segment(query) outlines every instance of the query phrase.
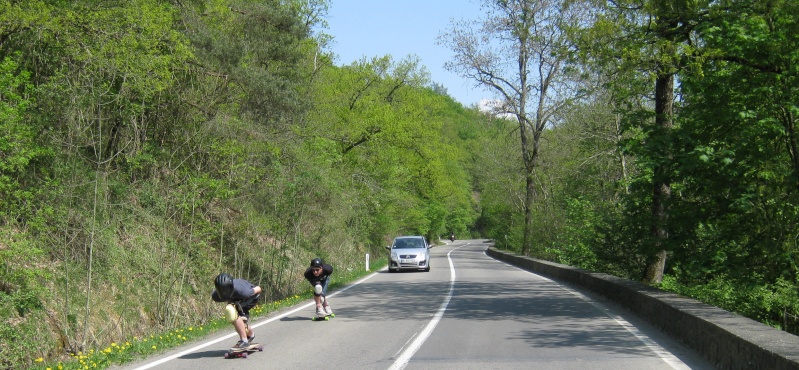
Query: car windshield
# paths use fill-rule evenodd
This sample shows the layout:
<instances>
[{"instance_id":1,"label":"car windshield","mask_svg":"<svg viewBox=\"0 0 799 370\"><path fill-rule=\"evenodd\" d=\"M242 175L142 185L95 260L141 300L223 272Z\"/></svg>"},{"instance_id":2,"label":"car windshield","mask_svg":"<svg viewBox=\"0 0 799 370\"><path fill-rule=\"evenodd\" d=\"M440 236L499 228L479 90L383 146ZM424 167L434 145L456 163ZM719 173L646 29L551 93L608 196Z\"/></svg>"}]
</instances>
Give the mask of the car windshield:
<instances>
[{"instance_id":1,"label":"car windshield","mask_svg":"<svg viewBox=\"0 0 799 370\"><path fill-rule=\"evenodd\" d=\"M405 249L422 248L424 247L422 241L419 239L400 239L395 241L393 249Z\"/></svg>"}]
</instances>

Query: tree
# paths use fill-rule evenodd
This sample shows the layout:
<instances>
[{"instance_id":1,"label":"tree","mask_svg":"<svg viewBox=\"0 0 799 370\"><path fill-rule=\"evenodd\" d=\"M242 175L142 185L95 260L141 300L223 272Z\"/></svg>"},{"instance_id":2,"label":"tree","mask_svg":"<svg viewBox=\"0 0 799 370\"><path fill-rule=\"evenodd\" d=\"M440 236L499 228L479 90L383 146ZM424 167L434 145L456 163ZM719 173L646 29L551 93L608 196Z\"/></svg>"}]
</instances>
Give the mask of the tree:
<instances>
[{"instance_id":1,"label":"tree","mask_svg":"<svg viewBox=\"0 0 799 370\"><path fill-rule=\"evenodd\" d=\"M680 123L675 133L674 184L680 187L671 211L675 219L670 226L680 241L677 249L673 250L671 284L706 301L794 332L798 331L795 318L797 266L797 228L799 216L799 201L796 147L797 99L797 34L797 3L793 1L756 2L736 1L708 8L705 20L697 30L697 39L702 40L697 55L679 77L681 90Z\"/></svg>"},{"instance_id":2,"label":"tree","mask_svg":"<svg viewBox=\"0 0 799 370\"><path fill-rule=\"evenodd\" d=\"M525 184L523 241L521 250L524 255L531 253L533 241L532 235L533 207L541 185L536 183L536 173L538 169L540 144L546 128L557 120L558 114L582 93L577 87L575 70L570 58L570 42L565 31L567 25L581 22L583 15L578 7L569 6L567 2L555 0L504 0L500 1L485 1L486 17L481 21L456 23L446 32L439 36L439 41L455 53L454 60L446 65L448 69L475 81L476 85L485 87L496 94L499 99L495 107L495 114L509 117L516 122L524 171Z\"/></svg>"},{"instance_id":3,"label":"tree","mask_svg":"<svg viewBox=\"0 0 799 370\"><path fill-rule=\"evenodd\" d=\"M642 281L649 283L658 283L662 280L668 251L674 247L670 241L669 222L669 206L672 202L673 152L673 132L675 125L675 77L690 59L695 48L691 43L697 25L705 14L707 2L678 2L655 0L649 1L624 0L598 5L599 16L587 38L582 40L581 47L596 61L605 66L611 66L610 71L615 75L628 78L612 80L611 89L617 90L622 89L632 93L630 101L636 101L635 94L643 98L652 95L652 101L638 109L632 109L625 112L632 122L626 128L643 132L634 148L642 149L637 153L643 160L645 170L639 178L639 184L649 184L649 215L645 216L648 221L648 236L638 236L642 242L639 249L644 256L645 264L642 273ZM642 82L650 86L648 93L635 86L640 86ZM637 71L638 76L629 74L628 70ZM640 218L642 213L638 212L636 217Z\"/></svg>"},{"instance_id":4,"label":"tree","mask_svg":"<svg viewBox=\"0 0 799 370\"><path fill-rule=\"evenodd\" d=\"M0 225L19 219L26 219L31 216L30 209L24 205L29 204L35 199L37 181L26 174L31 166L53 154L36 141L36 132L39 128L27 122L25 118L32 103L31 98L33 87L30 83L30 73L26 71L20 71L17 63L11 57L7 57L0 61L0 154L0 197L3 201L0 210L6 217L0 218Z\"/></svg>"},{"instance_id":5,"label":"tree","mask_svg":"<svg viewBox=\"0 0 799 370\"><path fill-rule=\"evenodd\" d=\"M444 121L456 111L452 99L427 87L428 73L414 56L395 62L390 55L357 61L347 66L321 68L315 80L314 107L300 131L320 166L332 168L331 175L347 188L358 192L351 203L342 208L357 210L356 224L371 226L372 243L383 245L382 237L398 233L422 234L432 238L446 231L448 224L458 224L458 230L465 230L465 220L471 220L472 208L468 178L459 161L457 144L443 138Z\"/></svg>"}]
</instances>

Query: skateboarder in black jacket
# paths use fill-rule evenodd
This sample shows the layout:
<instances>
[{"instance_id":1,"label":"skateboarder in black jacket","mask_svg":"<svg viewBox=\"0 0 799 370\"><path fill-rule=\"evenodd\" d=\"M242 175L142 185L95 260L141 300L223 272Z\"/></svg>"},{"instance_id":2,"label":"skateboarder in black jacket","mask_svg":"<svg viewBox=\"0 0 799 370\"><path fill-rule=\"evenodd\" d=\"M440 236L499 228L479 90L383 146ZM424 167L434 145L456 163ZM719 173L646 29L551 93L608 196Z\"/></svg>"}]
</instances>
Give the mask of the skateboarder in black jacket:
<instances>
[{"instance_id":1,"label":"skateboarder in black jacket","mask_svg":"<svg viewBox=\"0 0 799 370\"><path fill-rule=\"evenodd\" d=\"M318 317L322 317L332 315L333 313L326 298L327 287L334 269L331 265L327 264L320 258L315 258L311 260L310 267L306 269L304 276L314 288L314 300L317 307L316 314Z\"/></svg>"},{"instance_id":2,"label":"skateboarder in black jacket","mask_svg":"<svg viewBox=\"0 0 799 370\"><path fill-rule=\"evenodd\" d=\"M249 311L257 304L262 288L243 279L235 279L230 275L226 273L221 273L215 279L215 289L212 293L212 299L217 302L227 302L230 304L226 308L226 318L230 321L241 338L232 349L240 349L249 347L254 338L254 334L248 325L249 315Z\"/></svg>"}]
</instances>

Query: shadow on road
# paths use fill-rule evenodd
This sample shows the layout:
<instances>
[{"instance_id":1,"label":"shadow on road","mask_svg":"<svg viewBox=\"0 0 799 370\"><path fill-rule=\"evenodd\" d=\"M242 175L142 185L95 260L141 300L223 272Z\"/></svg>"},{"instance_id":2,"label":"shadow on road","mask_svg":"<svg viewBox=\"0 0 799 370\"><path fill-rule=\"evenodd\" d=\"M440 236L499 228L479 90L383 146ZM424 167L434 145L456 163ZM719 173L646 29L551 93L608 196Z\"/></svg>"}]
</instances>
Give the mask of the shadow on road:
<instances>
[{"instance_id":1,"label":"shadow on road","mask_svg":"<svg viewBox=\"0 0 799 370\"><path fill-rule=\"evenodd\" d=\"M223 358L227 350L208 350L210 351L194 352L178 357L181 359L198 359L215 357L219 358Z\"/></svg>"},{"instance_id":2,"label":"shadow on road","mask_svg":"<svg viewBox=\"0 0 799 370\"><path fill-rule=\"evenodd\" d=\"M444 314L444 320L463 320L473 322L477 327L480 323L506 325L507 339L525 341L530 347L543 348L578 347L583 349L637 355L651 355L651 351L641 341L598 308L573 294L562 286L552 281L543 279L491 259L477 249L458 251L452 255L457 274L452 298ZM450 283L439 275L437 281L432 281L433 273L420 273L424 276L409 275L393 281L373 282L355 287L348 293L347 306L337 307L337 314L352 320L366 321L383 320L387 317L398 319L421 320L430 319L440 307L449 290ZM446 261L440 257L433 260L442 271Z\"/></svg>"}]
</instances>

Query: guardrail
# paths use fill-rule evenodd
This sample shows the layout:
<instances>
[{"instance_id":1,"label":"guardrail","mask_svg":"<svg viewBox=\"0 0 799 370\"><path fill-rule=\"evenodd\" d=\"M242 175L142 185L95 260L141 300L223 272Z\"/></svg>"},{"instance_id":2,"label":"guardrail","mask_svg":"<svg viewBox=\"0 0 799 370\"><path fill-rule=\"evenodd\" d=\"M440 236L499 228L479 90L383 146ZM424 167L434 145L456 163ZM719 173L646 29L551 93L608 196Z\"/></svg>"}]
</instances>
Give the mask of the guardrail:
<instances>
[{"instance_id":1,"label":"guardrail","mask_svg":"<svg viewBox=\"0 0 799 370\"><path fill-rule=\"evenodd\" d=\"M648 321L668 335L704 356L710 363L721 369L799 369L799 337L716 307L672 293L657 289L638 282L555 263L517 255L491 247L486 250L489 256L552 279L566 282L589 290L602 295L625 307L643 319Z\"/></svg>"}]
</instances>

